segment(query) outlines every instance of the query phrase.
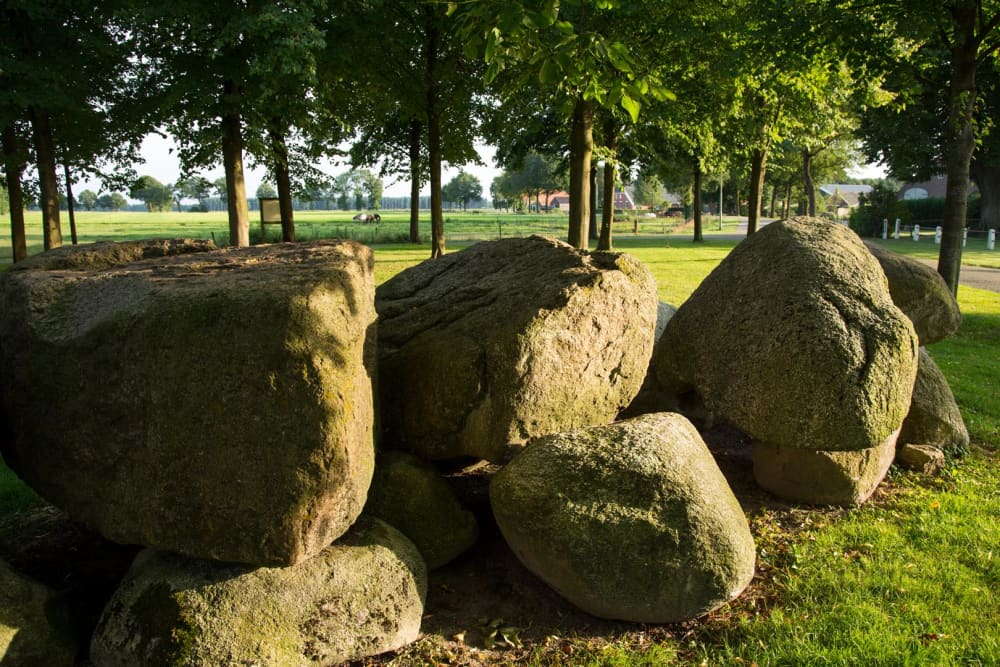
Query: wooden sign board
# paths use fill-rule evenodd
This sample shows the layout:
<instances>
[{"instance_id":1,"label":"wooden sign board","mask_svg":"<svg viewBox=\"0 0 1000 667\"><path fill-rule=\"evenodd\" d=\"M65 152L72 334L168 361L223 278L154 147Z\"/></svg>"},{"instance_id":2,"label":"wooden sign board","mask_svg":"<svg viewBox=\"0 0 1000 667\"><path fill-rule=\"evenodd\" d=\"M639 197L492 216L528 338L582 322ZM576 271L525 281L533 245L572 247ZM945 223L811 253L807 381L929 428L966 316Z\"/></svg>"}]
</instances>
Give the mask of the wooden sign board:
<instances>
[{"instance_id":1,"label":"wooden sign board","mask_svg":"<svg viewBox=\"0 0 1000 667\"><path fill-rule=\"evenodd\" d=\"M258 198L262 226L268 224L281 224L281 216L278 198Z\"/></svg>"}]
</instances>

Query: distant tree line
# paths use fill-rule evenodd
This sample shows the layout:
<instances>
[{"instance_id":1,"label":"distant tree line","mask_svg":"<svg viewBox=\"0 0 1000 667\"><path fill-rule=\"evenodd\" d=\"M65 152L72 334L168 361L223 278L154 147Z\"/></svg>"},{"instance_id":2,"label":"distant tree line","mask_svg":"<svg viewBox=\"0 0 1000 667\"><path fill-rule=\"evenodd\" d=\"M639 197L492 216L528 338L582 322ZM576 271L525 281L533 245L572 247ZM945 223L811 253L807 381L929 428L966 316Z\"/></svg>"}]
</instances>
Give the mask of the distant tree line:
<instances>
[{"instance_id":1,"label":"distant tree line","mask_svg":"<svg viewBox=\"0 0 1000 667\"><path fill-rule=\"evenodd\" d=\"M284 0L280 2L109 0L7 0L0 9L0 111L5 184L16 260L24 257L23 201L36 198L42 210L45 248L61 244L60 187L72 211L72 185L82 176L101 176L109 192L143 192L147 208L168 207L165 195L130 169L144 135L166 131L175 138L184 175L222 164L230 239L235 246L249 243L244 161L265 167L281 204L283 239L294 240L293 199L318 201L314 189L333 186L315 166L322 157L349 160L354 170L369 169L379 177L407 175L412 183L410 237L417 242L419 189L430 184L431 257L445 252L443 202L468 207L472 194L444 189L442 166L476 161L475 140L496 145L499 164L511 174L529 170L534 154L557 166L569 199L567 241L583 249L596 232L599 248L610 249L615 188L653 177L686 199L700 241L702 212L713 189L747 218L752 234L766 206L817 211L816 181L825 169L844 170L859 145L867 160L881 160L898 179L933 170L947 173L949 181L938 270L953 288L957 282L970 176L983 194L983 217L995 224L1000 214L1000 162L993 147L1000 13L998 0L797 2L678 0L648 3L619 0L525 0L498 6L489 0L444 3L433 0ZM548 189L535 183L525 189L499 183L494 200L540 199ZM337 207L375 206L376 198L353 185L337 190ZM204 189L181 195L205 205Z\"/></svg>"}]
</instances>

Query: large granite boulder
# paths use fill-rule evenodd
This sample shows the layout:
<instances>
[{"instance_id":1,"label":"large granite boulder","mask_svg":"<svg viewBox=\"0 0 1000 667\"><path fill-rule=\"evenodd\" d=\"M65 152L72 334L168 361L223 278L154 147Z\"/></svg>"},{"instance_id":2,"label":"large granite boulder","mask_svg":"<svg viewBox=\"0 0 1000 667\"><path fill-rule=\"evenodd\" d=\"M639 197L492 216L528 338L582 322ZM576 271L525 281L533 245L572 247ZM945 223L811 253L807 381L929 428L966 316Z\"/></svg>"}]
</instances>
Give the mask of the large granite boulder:
<instances>
[{"instance_id":1,"label":"large granite boulder","mask_svg":"<svg viewBox=\"0 0 1000 667\"><path fill-rule=\"evenodd\" d=\"M482 243L404 271L379 287L376 293L379 327L381 416L387 443L433 460L465 456L501 461L532 437L611 420L639 391L651 353L658 302L654 278L644 266L626 254L580 252L559 241L538 236Z\"/></svg>"},{"instance_id":2,"label":"large granite boulder","mask_svg":"<svg viewBox=\"0 0 1000 667\"><path fill-rule=\"evenodd\" d=\"M374 465L372 376L375 372L375 321L371 250L349 241L297 245L277 245L170 256L92 270L86 268L18 269L0 276L0 362L3 408L12 433L1 446L5 462L42 496L111 539L207 558L258 564L291 564L318 552L348 529L364 505Z\"/></svg>"},{"instance_id":3,"label":"large granite boulder","mask_svg":"<svg viewBox=\"0 0 1000 667\"><path fill-rule=\"evenodd\" d=\"M898 254L874 242L866 242L866 246L878 261L887 277L892 300L911 319L921 345L928 345L951 336L959 329L962 317L957 301L941 275L932 268L913 258Z\"/></svg>"},{"instance_id":4,"label":"large granite boulder","mask_svg":"<svg viewBox=\"0 0 1000 667\"><path fill-rule=\"evenodd\" d=\"M661 301L658 305L657 315L654 332L654 346L649 366L639 392L630 404L618 415L618 419L626 419L649 413L667 411L676 411L678 407L677 396L663 389L658 380L653 365L652 360L656 358L658 348L662 339L662 335L669 321L677 311L677 307Z\"/></svg>"},{"instance_id":5,"label":"large granite boulder","mask_svg":"<svg viewBox=\"0 0 1000 667\"><path fill-rule=\"evenodd\" d=\"M658 378L676 386L678 379L697 391L709 409L756 439L776 445L826 451L862 450L881 444L899 428L908 408L916 371L917 343L911 323L892 302L882 269L853 232L841 225L816 219L800 218L768 225L739 244L708 277L668 323L655 361Z\"/></svg>"},{"instance_id":6,"label":"large granite boulder","mask_svg":"<svg viewBox=\"0 0 1000 667\"><path fill-rule=\"evenodd\" d=\"M676 393L693 389L711 413L741 429L761 445L753 447L758 483L780 496L804 502L851 504L866 498L885 473L899 428L908 410L916 372L917 340L910 320L893 304L881 266L854 233L842 225L813 218L797 218L768 225L742 242L715 269L668 323L654 363L660 383ZM830 454L855 451L856 456Z\"/></svg>"},{"instance_id":7,"label":"large granite boulder","mask_svg":"<svg viewBox=\"0 0 1000 667\"><path fill-rule=\"evenodd\" d=\"M70 614L65 602L51 589L14 571L6 562L0 560L0 664L21 667L72 667L76 662L77 649Z\"/></svg>"},{"instance_id":8,"label":"large granite boulder","mask_svg":"<svg viewBox=\"0 0 1000 667\"><path fill-rule=\"evenodd\" d=\"M375 473L369 493L365 513L383 520L399 530L411 540L424 558L429 569L435 569L449 562L472 546L479 535L478 524L473 514L462 506L448 485L432 466L409 453L397 451L386 451L377 456Z\"/></svg>"},{"instance_id":9,"label":"large granite boulder","mask_svg":"<svg viewBox=\"0 0 1000 667\"><path fill-rule=\"evenodd\" d=\"M744 513L699 434L683 416L661 412L618 423L547 436L535 440L495 476L490 487L491 503L499 526L509 545L524 565L571 602L594 616L640 622L659 623L682 621L705 614L739 595L749 583L754 572L755 548Z\"/></svg>"},{"instance_id":10,"label":"large granite boulder","mask_svg":"<svg viewBox=\"0 0 1000 667\"><path fill-rule=\"evenodd\" d=\"M303 563L286 568L258 568L191 559L150 549L141 553L116 594L108 603L91 643L91 658L96 667L160 667L184 665L331 665L399 648L417 639L426 591L426 567L414 546L399 532L379 520L362 517L346 536Z\"/></svg>"},{"instance_id":11,"label":"large granite boulder","mask_svg":"<svg viewBox=\"0 0 1000 667\"><path fill-rule=\"evenodd\" d=\"M65 245L32 256L12 266L12 271L41 269L48 270L70 269L83 270L95 270L108 268L150 259L218 250L213 241L204 239L182 239L151 239L121 242L101 241L93 243L77 245Z\"/></svg>"},{"instance_id":12,"label":"large granite boulder","mask_svg":"<svg viewBox=\"0 0 1000 667\"><path fill-rule=\"evenodd\" d=\"M965 453L969 444L969 435L961 413L947 380L928 352L922 347L919 354L918 369L910 409L903 423L899 438L899 444L911 444L932 445L952 455L960 455Z\"/></svg>"}]
</instances>

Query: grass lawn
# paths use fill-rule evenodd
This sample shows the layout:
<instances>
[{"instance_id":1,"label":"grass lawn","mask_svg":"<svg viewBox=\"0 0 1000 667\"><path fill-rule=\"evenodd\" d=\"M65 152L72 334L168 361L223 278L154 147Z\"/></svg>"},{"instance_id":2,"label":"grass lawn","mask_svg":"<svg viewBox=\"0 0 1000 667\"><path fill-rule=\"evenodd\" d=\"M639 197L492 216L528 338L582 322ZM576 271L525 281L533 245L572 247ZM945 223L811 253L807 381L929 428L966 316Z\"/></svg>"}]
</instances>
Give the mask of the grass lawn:
<instances>
[{"instance_id":1,"label":"grass lawn","mask_svg":"<svg viewBox=\"0 0 1000 667\"><path fill-rule=\"evenodd\" d=\"M570 639L555 650L537 648L523 662L539 665L1000 665L1000 332L1000 294L965 287L959 291L964 320L958 335L929 349L950 382L967 423L973 444L970 455L950 462L947 473L934 477L893 470L876 499L857 509L804 508L781 513L764 510L750 517L757 545L759 575L749 594L698 622L675 628L636 632L647 639L595 642L593 638ZM649 232L638 237L619 233L615 246L643 260L655 274L661 299L679 306L737 242L710 237L704 244L692 244L686 235ZM376 281L380 282L427 257L429 247L397 243L376 246ZM0 516L31 504L33 495L0 464ZM211 227L224 234L225 219L183 222L188 214L168 214L162 235L202 236ZM480 213L480 227L471 224L470 239L494 225L506 236L531 232L529 216L494 217ZM156 223L136 229L127 218L99 220L95 217L87 227L107 231L105 238L135 238L151 235ZM308 238L305 230L350 225L348 213L344 220L296 213L301 237ZM935 256L933 243L889 242L887 246L912 254ZM986 250L967 249L965 261L1000 267ZM384 229L396 224L405 233L405 213L382 224ZM564 224L551 213L537 224ZM466 244L455 242L448 247L453 251Z\"/></svg>"}]
</instances>

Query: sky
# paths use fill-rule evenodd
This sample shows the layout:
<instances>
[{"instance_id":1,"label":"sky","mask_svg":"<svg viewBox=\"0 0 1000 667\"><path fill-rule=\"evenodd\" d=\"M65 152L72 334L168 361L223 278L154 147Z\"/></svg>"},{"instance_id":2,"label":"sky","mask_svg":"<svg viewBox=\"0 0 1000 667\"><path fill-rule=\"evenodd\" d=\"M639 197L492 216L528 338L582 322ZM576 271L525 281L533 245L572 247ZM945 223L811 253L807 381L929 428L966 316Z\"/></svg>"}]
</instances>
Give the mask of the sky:
<instances>
[{"instance_id":1,"label":"sky","mask_svg":"<svg viewBox=\"0 0 1000 667\"><path fill-rule=\"evenodd\" d=\"M172 138L153 134L146 136L141 146L141 154L145 163L134 165L139 175L149 175L166 184L175 182L180 174L180 164L176 152L176 146ZM476 176L482 185L484 197L488 197L492 180L502 171L493 165L494 148L486 145L476 145L484 165L469 164L462 167L468 172ZM253 198L265 175L264 169L252 169L246 161L245 183L248 197ZM410 196L410 183L408 179L396 181L387 178L383 183L384 189L383 196ZM321 169L332 177L349 169L349 165L325 162L320 165ZM198 172L211 181L224 176L224 170L220 162L218 168ZM96 192L100 189L100 181L88 181L75 186L75 193L89 188ZM449 166L443 170L443 183L448 183L458 172L460 166ZM421 194L429 194L429 186L425 185Z\"/></svg>"}]
</instances>

